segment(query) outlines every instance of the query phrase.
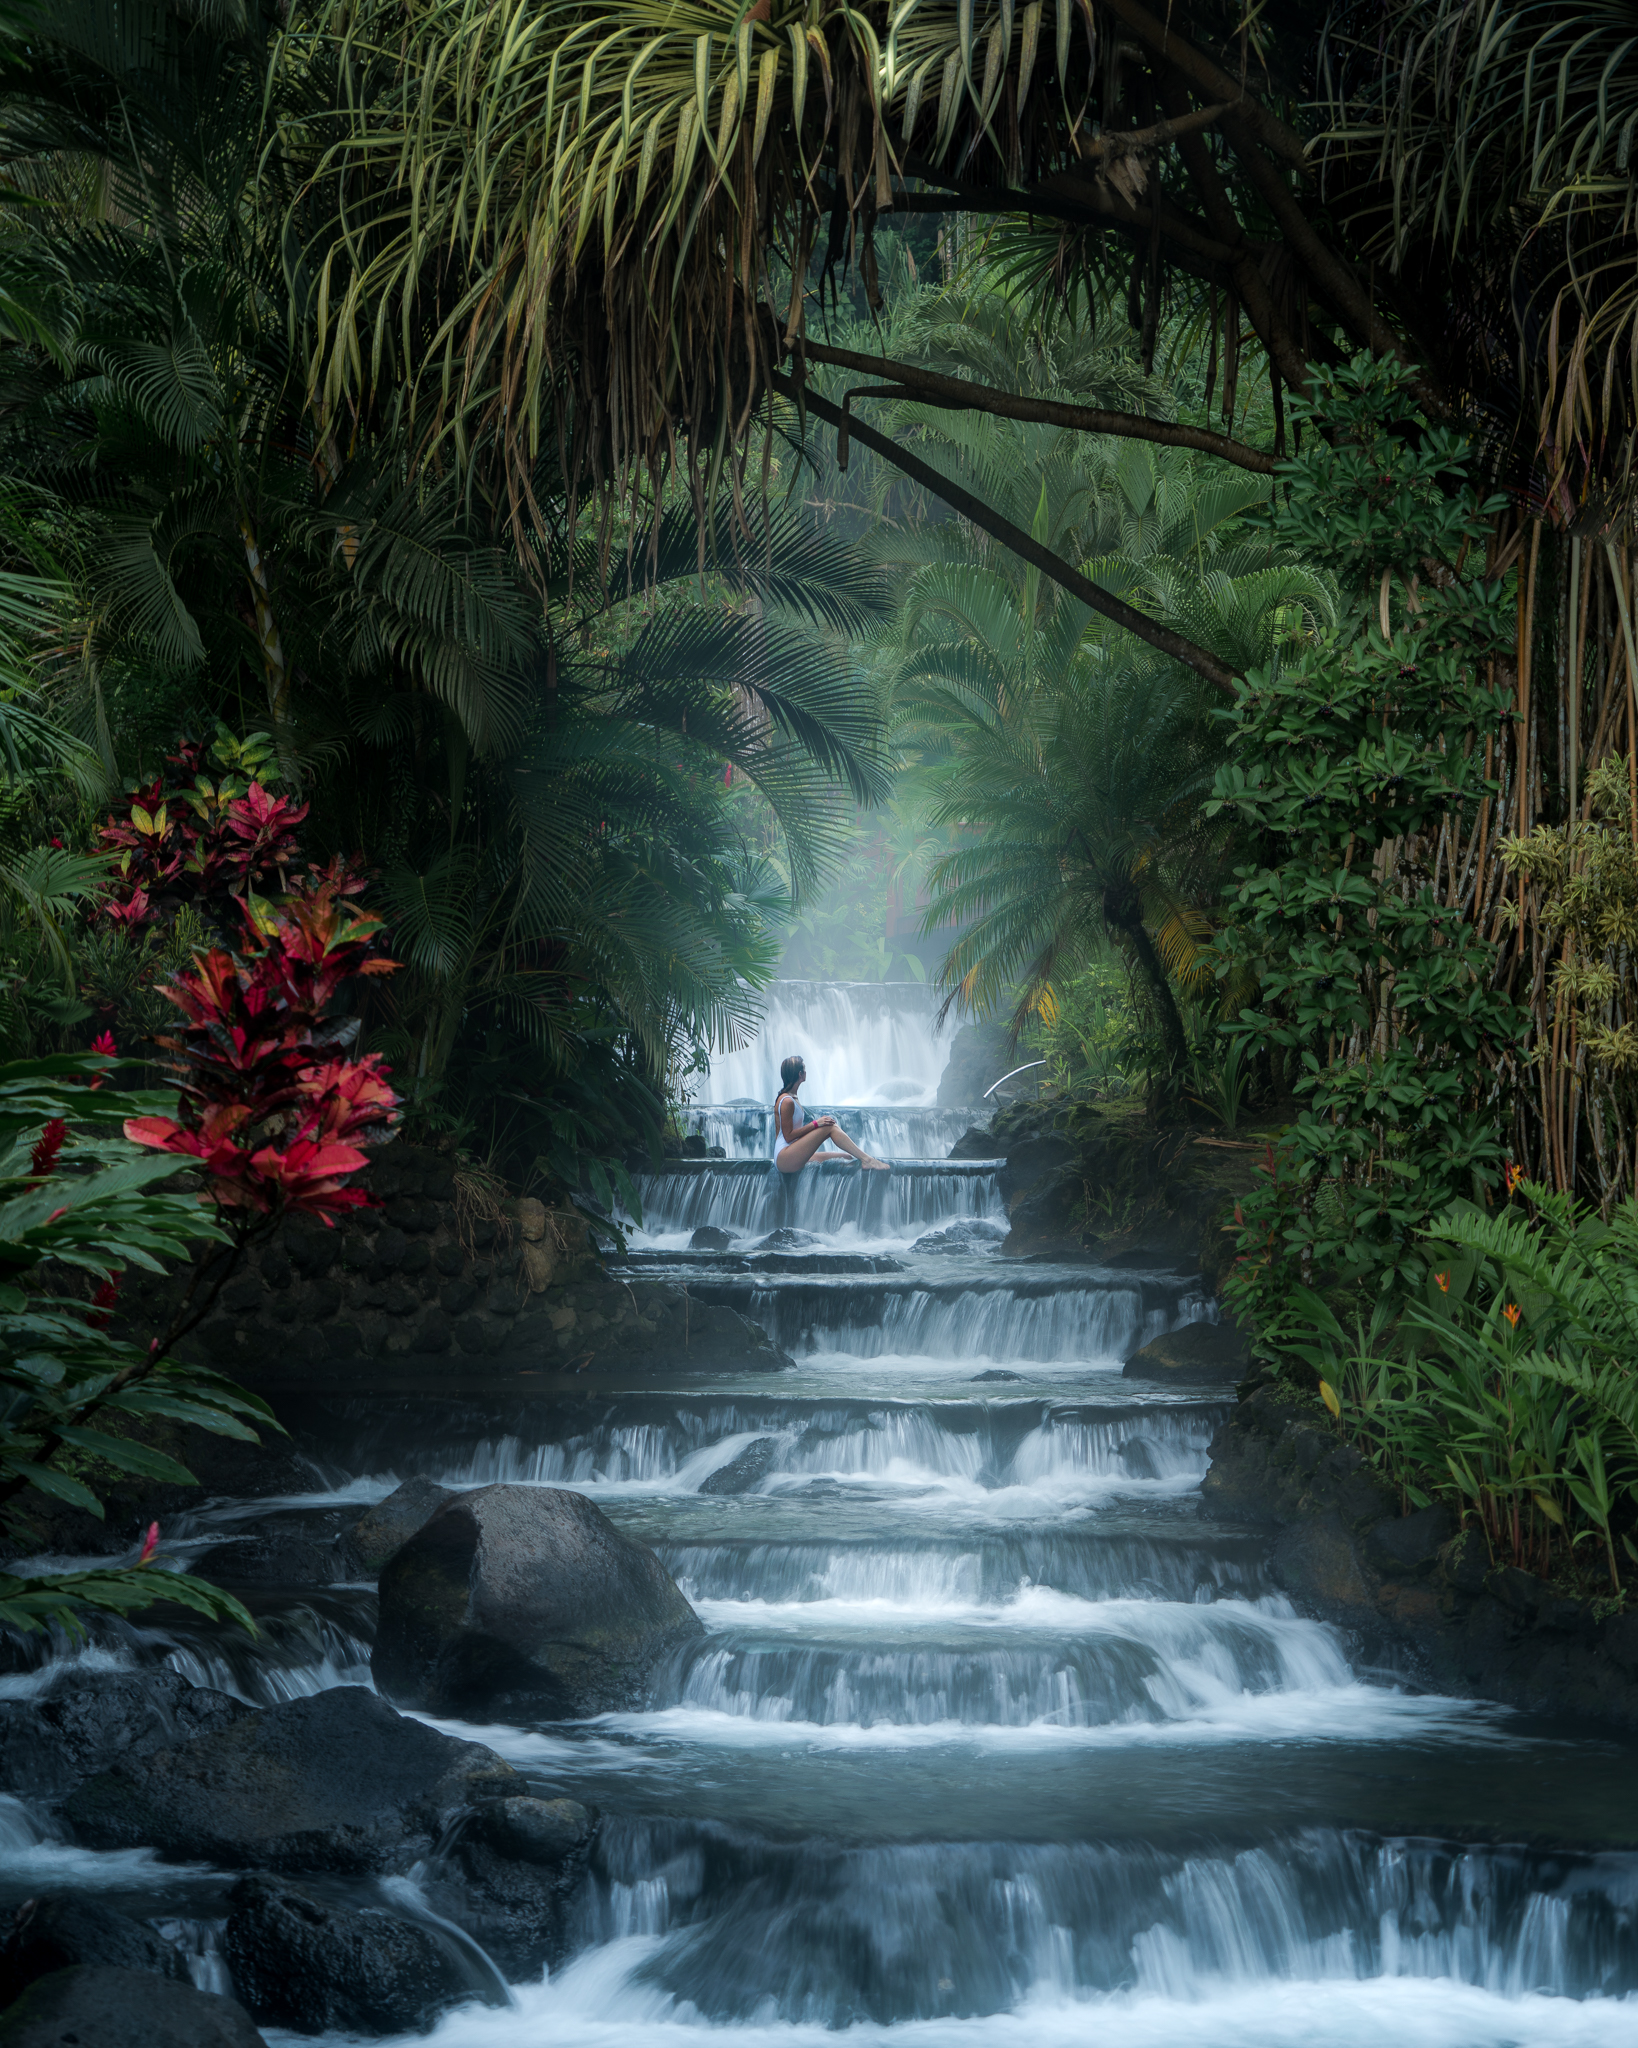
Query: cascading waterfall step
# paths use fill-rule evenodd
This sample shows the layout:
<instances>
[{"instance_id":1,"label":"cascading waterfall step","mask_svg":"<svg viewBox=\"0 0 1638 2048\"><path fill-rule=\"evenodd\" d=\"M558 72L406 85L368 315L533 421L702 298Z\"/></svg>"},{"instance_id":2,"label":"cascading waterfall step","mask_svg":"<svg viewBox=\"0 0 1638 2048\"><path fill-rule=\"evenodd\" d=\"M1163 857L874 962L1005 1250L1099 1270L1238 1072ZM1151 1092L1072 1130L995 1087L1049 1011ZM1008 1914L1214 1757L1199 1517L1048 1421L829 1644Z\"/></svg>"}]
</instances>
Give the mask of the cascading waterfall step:
<instances>
[{"instance_id":1,"label":"cascading waterfall step","mask_svg":"<svg viewBox=\"0 0 1638 2048\"><path fill-rule=\"evenodd\" d=\"M928 1232L962 1220L992 1217L1000 1211L999 1161L895 1161L890 1172L866 1171L850 1161L816 1162L797 1174L781 1174L766 1160L673 1161L664 1172L639 1173L632 1178L643 1216L634 1240L640 1247L682 1245L694 1230L707 1226L738 1238L758 1238L780 1229L795 1229L820 1238L905 1244Z\"/></svg>"},{"instance_id":2,"label":"cascading waterfall step","mask_svg":"<svg viewBox=\"0 0 1638 2048\"><path fill-rule=\"evenodd\" d=\"M587 1931L606 1940L635 1929L637 1888L647 1884L640 1930L660 1944L644 1964L644 1980L720 2026L770 2020L834 2028L1013 2013L1026 2000L1090 2001L1122 1993L1205 2003L1229 1984L1314 1983L1346 2004L1346 1987L1381 1977L1450 1982L1509 2000L1532 1994L1616 2000L1638 1990L1638 1917L1621 1871L1594 1857L1555 1858L1312 1830L1239 1853L1181 1855L1154 1848L983 1844L834 1850L746 1837L724 1829L628 1824L606 1836ZM1120 2016L1082 2006L1083 2025L1119 2040Z\"/></svg>"},{"instance_id":3,"label":"cascading waterfall step","mask_svg":"<svg viewBox=\"0 0 1638 2048\"><path fill-rule=\"evenodd\" d=\"M775 984L760 1037L715 1062L694 1128L729 1152L766 1144L779 1056L800 1051L854 1133L896 1161L890 1177L825 1166L775 1180L766 1156L685 1162L645 1177L629 1266L757 1315L797 1361L791 1370L701 1383L678 1358L675 1383L471 1396L310 1397L288 1418L315 1454L310 1492L203 1504L166 1532L182 1557L243 1570L259 1636L238 1638L181 1615L95 1622L88 1641L40 1643L0 1676L0 1693L23 1700L75 1672L158 1664L260 1704L368 1679L376 1593L366 1583L318 1583L312 1550L412 1474L458 1489L501 1483L576 1489L657 1554L699 1612L705 1633L668 1658L649 1701L581 1723L438 1724L500 1751L539 1797L576 1799L603 1814L564 1961L495 2005L467 2004L438 2024L439 2048L820 2048L1508 2048L1626 2048L1638 2026L1638 1753L1631 1744L1430 1692L1292 1606L1277 1584L1265 1535L1205 1517L1198 1490L1231 1390L1169 1390L1122 1379L1114 1368L1147 1337L1215 1313L1191 1275L1012 1264L996 1249L1005 1220L996 1163L938 1157L974 1114L935 1103L950 1037L924 988ZM43 1809L0 1800L0 1903L91 1889L168 1929L202 1983L235 1874L77 1848ZM325 1889L376 1911L430 1912L420 1873L378 1884L326 1873ZM962 1219L990 1226L935 1248L915 1240ZM730 1236L728 1250L690 1253L689 1235L707 1223Z\"/></svg>"}]
</instances>

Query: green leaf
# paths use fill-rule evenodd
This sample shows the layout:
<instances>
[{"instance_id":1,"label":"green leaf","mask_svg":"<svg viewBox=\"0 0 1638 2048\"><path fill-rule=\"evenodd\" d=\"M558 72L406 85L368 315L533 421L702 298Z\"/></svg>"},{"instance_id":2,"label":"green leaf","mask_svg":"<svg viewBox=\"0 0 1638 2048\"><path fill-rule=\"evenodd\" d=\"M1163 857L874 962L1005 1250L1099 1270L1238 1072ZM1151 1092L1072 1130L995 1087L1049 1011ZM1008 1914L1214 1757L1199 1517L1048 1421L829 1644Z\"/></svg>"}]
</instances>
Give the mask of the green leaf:
<instances>
[{"instance_id":1,"label":"green leaf","mask_svg":"<svg viewBox=\"0 0 1638 2048\"><path fill-rule=\"evenodd\" d=\"M13 1461L6 1457L4 1464L9 1474L23 1477L40 1492L85 1510L100 1519L104 1516L103 1506L95 1494L79 1481L53 1468L26 1461Z\"/></svg>"},{"instance_id":2,"label":"green leaf","mask_svg":"<svg viewBox=\"0 0 1638 2048\"><path fill-rule=\"evenodd\" d=\"M63 1442L99 1457L121 1470L171 1484L194 1485L198 1483L189 1470L176 1459L151 1447L87 1427L62 1425L56 1432Z\"/></svg>"}]
</instances>

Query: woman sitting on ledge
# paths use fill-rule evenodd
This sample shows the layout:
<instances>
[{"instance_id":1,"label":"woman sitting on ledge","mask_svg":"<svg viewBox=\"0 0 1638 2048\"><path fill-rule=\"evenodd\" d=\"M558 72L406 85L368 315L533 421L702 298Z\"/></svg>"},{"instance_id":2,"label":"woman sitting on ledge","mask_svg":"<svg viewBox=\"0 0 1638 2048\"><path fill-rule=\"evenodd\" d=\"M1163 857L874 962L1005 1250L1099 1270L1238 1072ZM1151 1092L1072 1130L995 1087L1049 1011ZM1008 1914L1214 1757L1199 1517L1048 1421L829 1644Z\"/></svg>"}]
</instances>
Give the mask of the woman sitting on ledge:
<instances>
[{"instance_id":1,"label":"woman sitting on ledge","mask_svg":"<svg viewBox=\"0 0 1638 2048\"><path fill-rule=\"evenodd\" d=\"M796 1123L798 1089L806 1077L805 1064L799 1055L783 1059L780 1070L783 1088L775 1103L776 1127L773 1165L781 1173L797 1173L815 1156L828 1160L845 1154L856 1159L865 1170L891 1171L889 1165L865 1153L840 1128L835 1118L826 1115L801 1124ZM839 1152L823 1151L827 1141L839 1148Z\"/></svg>"}]
</instances>

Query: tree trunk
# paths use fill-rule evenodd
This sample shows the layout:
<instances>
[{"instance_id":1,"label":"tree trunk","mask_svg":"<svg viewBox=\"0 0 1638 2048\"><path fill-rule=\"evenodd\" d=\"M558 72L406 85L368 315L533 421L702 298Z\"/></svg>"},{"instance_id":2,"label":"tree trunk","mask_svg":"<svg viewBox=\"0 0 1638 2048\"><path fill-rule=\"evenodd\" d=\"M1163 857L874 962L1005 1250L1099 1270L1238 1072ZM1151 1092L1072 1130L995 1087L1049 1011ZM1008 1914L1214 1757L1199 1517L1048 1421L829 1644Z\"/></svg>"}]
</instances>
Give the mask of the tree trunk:
<instances>
[{"instance_id":1,"label":"tree trunk","mask_svg":"<svg viewBox=\"0 0 1638 2048\"><path fill-rule=\"evenodd\" d=\"M1168 1066L1168 1077L1174 1085L1186 1073L1189 1063L1187 1039L1182 1019L1162 961L1143 923L1135 892L1126 886L1105 888L1103 903L1105 919L1130 948L1150 988L1155 1003Z\"/></svg>"}]
</instances>

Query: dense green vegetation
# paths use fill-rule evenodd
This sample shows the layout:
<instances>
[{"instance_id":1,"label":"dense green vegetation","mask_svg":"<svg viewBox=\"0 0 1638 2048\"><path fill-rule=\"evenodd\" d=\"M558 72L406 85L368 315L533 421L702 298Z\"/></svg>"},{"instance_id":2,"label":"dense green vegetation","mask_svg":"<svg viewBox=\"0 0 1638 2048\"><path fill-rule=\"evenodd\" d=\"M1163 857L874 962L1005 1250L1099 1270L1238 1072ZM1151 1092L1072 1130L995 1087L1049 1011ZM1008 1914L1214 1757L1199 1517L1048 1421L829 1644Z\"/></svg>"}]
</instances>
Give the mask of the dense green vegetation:
<instances>
[{"instance_id":1,"label":"dense green vegetation","mask_svg":"<svg viewBox=\"0 0 1638 2048\"><path fill-rule=\"evenodd\" d=\"M1411 1500L1444 1491L1516 1562L1618 1584L1638 1515L1623 1259L1635 1236L1633 588L1626 545L1632 300L1608 251L1631 251L1630 52L1506 10L1479 59L1473 8L1392 0L1397 40L1291 8L1158 21L1134 0L1013 10L591 6L180 6L78 0L0 23L0 1048L16 1086L5 1376L16 1395L0 1473L68 1473L72 1431L160 1369L104 1361L92 1289L146 1254L120 1210L84 1259L35 1214L53 1178L141 1172L87 1084L115 1052L147 1090L192 1088L170 1136L203 1165L209 1210L169 1193L164 1249L266 1226L316 1193L272 1142L273 1084L246 1072L203 1085L170 1038L176 1004L232 1004L323 919L350 972L282 997L281 1042L315 1147L391 1119L483 1175L606 1211L773 975L924 980L961 1015L998 1018L1068 1106L1121 1096L1156 1123L1277 1127L1231 1288L1269 1364L1308 1380ZM1505 164L1504 204L1450 168ZM235 1428L231 1390L175 1395ZM1559 65L1550 109L1531 52Z\"/></svg>"}]
</instances>

